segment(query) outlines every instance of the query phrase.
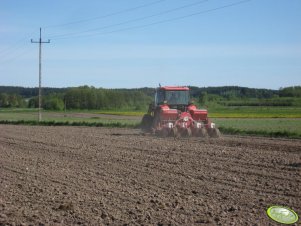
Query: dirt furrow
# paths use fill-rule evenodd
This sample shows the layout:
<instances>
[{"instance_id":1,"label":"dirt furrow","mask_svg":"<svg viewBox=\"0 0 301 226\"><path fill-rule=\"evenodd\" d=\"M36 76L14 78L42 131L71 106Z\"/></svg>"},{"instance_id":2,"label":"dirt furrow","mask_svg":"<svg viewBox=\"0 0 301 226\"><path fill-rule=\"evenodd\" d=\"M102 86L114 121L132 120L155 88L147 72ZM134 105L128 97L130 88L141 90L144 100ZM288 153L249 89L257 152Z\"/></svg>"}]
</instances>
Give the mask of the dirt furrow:
<instances>
[{"instance_id":1,"label":"dirt furrow","mask_svg":"<svg viewBox=\"0 0 301 226\"><path fill-rule=\"evenodd\" d=\"M301 180L301 141L284 139L279 140L253 137L226 136L220 139L198 138L185 139L163 138L142 134L140 130L78 127L56 127L0 125L0 224L9 224L84 225L275 225L265 214L266 208L275 204L289 206L300 214L301 208L300 184Z\"/></svg>"}]
</instances>

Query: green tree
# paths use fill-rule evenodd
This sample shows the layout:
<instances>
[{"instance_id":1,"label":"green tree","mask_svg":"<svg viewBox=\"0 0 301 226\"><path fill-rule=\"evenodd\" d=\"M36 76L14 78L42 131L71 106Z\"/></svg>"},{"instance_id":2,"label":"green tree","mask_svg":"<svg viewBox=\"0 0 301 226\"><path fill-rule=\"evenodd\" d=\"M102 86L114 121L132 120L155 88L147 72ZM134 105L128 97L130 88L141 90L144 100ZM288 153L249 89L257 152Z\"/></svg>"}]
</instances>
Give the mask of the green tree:
<instances>
[{"instance_id":1,"label":"green tree","mask_svg":"<svg viewBox=\"0 0 301 226\"><path fill-rule=\"evenodd\" d=\"M288 87L280 89L279 94L279 96L284 97L301 97L301 86L294 86L292 87Z\"/></svg>"},{"instance_id":2,"label":"green tree","mask_svg":"<svg viewBox=\"0 0 301 226\"><path fill-rule=\"evenodd\" d=\"M28 107L31 108L38 108L38 97L33 97L29 99L28 103Z\"/></svg>"},{"instance_id":3,"label":"green tree","mask_svg":"<svg viewBox=\"0 0 301 226\"><path fill-rule=\"evenodd\" d=\"M5 93L0 93L0 107L8 107L9 106L8 95Z\"/></svg>"},{"instance_id":4,"label":"green tree","mask_svg":"<svg viewBox=\"0 0 301 226\"><path fill-rule=\"evenodd\" d=\"M204 92L201 92L199 99L199 103L202 105L206 105L206 104L208 100L208 95L206 91L202 91Z\"/></svg>"},{"instance_id":5,"label":"green tree","mask_svg":"<svg viewBox=\"0 0 301 226\"><path fill-rule=\"evenodd\" d=\"M45 97L43 103L43 108L47 110L63 110L64 108L64 103L63 99L60 98L56 96L47 96L49 97Z\"/></svg>"}]
</instances>

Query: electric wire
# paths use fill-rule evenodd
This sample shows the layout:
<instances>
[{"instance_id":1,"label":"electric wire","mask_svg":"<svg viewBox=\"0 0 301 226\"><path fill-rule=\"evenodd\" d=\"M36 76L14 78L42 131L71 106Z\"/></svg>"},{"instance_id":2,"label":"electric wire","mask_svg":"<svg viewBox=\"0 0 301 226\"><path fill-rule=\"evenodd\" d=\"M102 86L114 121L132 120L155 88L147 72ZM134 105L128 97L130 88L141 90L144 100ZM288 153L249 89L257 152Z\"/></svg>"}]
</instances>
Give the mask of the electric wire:
<instances>
[{"instance_id":1,"label":"electric wire","mask_svg":"<svg viewBox=\"0 0 301 226\"><path fill-rule=\"evenodd\" d=\"M19 45L24 43L25 40L30 40L29 36L33 35L35 30L37 29L33 30L31 31L33 32L28 32L30 33L26 34L26 38L25 36L22 37L25 37L18 40L12 44L7 47L0 50L0 56L1 58L2 54L4 54L8 52L11 52L11 50L18 49L18 47Z\"/></svg>"},{"instance_id":2,"label":"electric wire","mask_svg":"<svg viewBox=\"0 0 301 226\"><path fill-rule=\"evenodd\" d=\"M26 38L22 38L24 39L21 39L13 44L5 48L0 51L0 57L1 59L3 55L4 56L12 51L13 51L20 48L22 45L23 47L24 42Z\"/></svg>"},{"instance_id":3,"label":"electric wire","mask_svg":"<svg viewBox=\"0 0 301 226\"><path fill-rule=\"evenodd\" d=\"M85 19L80 20L67 23L60 24L47 26L43 28L53 28L70 25L88 22L91 21L105 18L121 14L129 12L143 8L157 4L158 4L167 0L158 0L156 1L152 1L152 2L141 5L136 6L131 8L129 8L115 12L114 12L104 15L96 17ZM24 40L30 40L30 37L28 37L29 35L28 36L17 41L13 44L3 49L0 49L0 58L2 58L2 59L7 55L11 54L22 47L22 45L24 42ZM34 32L33 30L30 34L30 36L32 36Z\"/></svg>"},{"instance_id":4,"label":"electric wire","mask_svg":"<svg viewBox=\"0 0 301 226\"><path fill-rule=\"evenodd\" d=\"M227 8L232 7L246 3L251 1L253 0L241 0L243 1L238 1L233 3L209 9L208 10L204 10L189 14L168 19L157 21L151 23L134 26L118 29L106 32L98 32L89 34L85 34L73 35L61 37L53 37L51 38L55 40L64 39L75 38L90 37L94 36L110 34L118 32L126 31L130 30L139 29L160 24L167 23L175 21L184 19L195 16L212 12Z\"/></svg>"},{"instance_id":5,"label":"electric wire","mask_svg":"<svg viewBox=\"0 0 301 226\"><path fill-rule=\"evenodd\" d=\"M144 20L154 17L163 15L180 10L186 8L198 5L210 1L208 0L203 0L188 4L175 8L157 13L147 16L137 18L114 24L101 27L78 32L69 33L60 35L54 35L49 37L52 38L56 38L60 37L76 35L78 34L91 32L101 30L118 26L126 24Z\"/></svg>"},{"instance_id":6,"label":"electric wire","mask_svg":"<svg viewBox=\"0 0 301 226\"><path fill-rule=\"evenodd\" d=\"M26 48L28 47L27 45L25 49L23 46L22 50L25 50L16 55L14 55L8 58L4 59L3 58L0 60L0 64L5 64L6 66L9 62L10 63L30 52L32 52L35 50L31 48Z\"/></svg>"},{"instance_id":7,"label":"electric wire","mask_svg":"<svg viewBox=\"0 0 301 226\"><path fill-rule=\"evenodd\" d=\"M159 0L155 1L138 6L122 10L115 12L100 16L90 18L86 19L79 20L71 22L60 24L47 26L43 28L53 28L65 26L77 24L84 23L95 20L97 20L113 16L129 12L143 8L160 3L165 1L167 0Z\"/></svg>"},{"instance_id":8,"label":"electric wire","mask_svg":"<svg viewBox=\"0 0 301 226\"><path fill-rule=\"evenodd\" d=\"M140 18L138 18L119 23L120 24L109 25L101 28L97 28L82 32L77 32L75 36L72 32L72 35L63 34L59 36L52 36L51 38L55 40L73 38L90 37L99 35L103 35L130 30L139 29L147 27L170 22L187 18L219 10L235 6L246 3L253 0L243 0L217 7L205 10L200 11L193 13L168 19L157 21L151 23L134 26L122 28L110 31L104 32L96 32L88 34L83 34L85 33L112 27L142 20L171 12L182 9L187 7L205 2L210 0L203 0L189 4L162 12ZM17 50L21 50L25 49L24 46L19 46L20 41L21 42L28 38L23 38L17 42L18 45L14 45L9 47L4 50L0 51L0 55L1 59L0 63L9 62L13 61L29 52L29 51L33 49L29 49L6 59L3 57L3 53L7 53L9 50L9 54L4 54L7 56ZM132 10L148 6L151 4L155 4L166 0L157 1L125 10L123 12ZM111 15L115 15L123 11L119 11L119 12L108 14L104 16L107 17ZM93 19L80 20L82 21L72 22L73 23L78 23L84 21L90 21ZM96 18L101 18L100 16ZM63 25L68 25L66 23Z\"/></svg>"}]
</instances>

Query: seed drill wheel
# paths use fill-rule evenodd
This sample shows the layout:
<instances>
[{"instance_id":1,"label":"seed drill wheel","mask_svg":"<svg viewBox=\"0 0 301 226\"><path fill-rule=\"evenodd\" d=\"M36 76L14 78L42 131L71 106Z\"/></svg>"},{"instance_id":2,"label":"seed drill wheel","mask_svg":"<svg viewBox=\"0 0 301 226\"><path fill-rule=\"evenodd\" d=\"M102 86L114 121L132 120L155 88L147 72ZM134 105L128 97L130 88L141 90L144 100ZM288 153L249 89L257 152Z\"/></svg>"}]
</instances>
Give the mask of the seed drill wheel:
<instances>
[{"instance_id":1,"label":"seed drill wheel","mask_svg":"<svg viewBox=\"0 0 301 226\"><path fill-rule=\"evenodd\" d=\"M191 137L192 136L192 132L191 128L187 128L186 131L187 137Z\"/></svg>"},{"instance_id":2,"label":"seed drill wheel","mask_svg":"<svg viewBox=\"0 0 301 226\"><path fill-rule=\"evenodd\" d=\"M208 133L210 137L217 138L218 138L222 135L221 134L218 128L210 128L209 130L208 128Z\"/></svg>"},{"instance_id":3,"label":"seed drill wheel","mask_svg":"<svg viewBox=\"0 0 301 226\"><path fill-rule=\"evenodd\" d=\"M192 132L191 128L187 128L183 130L181 135L184 137L191 137L192 136Z\"/></svg>"},{"instance_id":4,"label":"seed drill wheel","mask_svg":"<svg viewBox=\"0 0 301 226\"><path fill-rule=\"evenodd\" d=\"M201 137L207 137L208 136L208 132L207 132L206 128L200 128L202 129L198 130L198 136Z\"/></svg>"},{"instance_id":5,"label":"seed drill wheel","mask_svg":"<svg viewBox=\"0 0 301 226\"><path fill-rule=\"evenodd\" d=\"M173 135L175 138L179 138L181 135L177 127L174 127L172 130Z\"/></svg>"}]
</instances>

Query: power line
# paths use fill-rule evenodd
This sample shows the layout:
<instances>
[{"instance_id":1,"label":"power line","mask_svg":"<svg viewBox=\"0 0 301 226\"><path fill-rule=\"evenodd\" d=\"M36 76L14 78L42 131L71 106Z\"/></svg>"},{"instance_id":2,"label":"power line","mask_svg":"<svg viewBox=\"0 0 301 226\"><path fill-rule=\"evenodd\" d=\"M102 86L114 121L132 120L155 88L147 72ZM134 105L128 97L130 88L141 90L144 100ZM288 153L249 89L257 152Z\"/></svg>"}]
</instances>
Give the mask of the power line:
<instances>
[{"instance_id":1,"label":"power line","mask_svg":"<svg viewBox=\"0 0 301 226\"><path fill-rule=\"evenodd\" d=\"M206 10L201 11L194 13L182 16L172 18L164 20L154 22L135 26L127 27L106 32L100 32L80 35L82 33L78 32L79 35L77 35L67 36L66 34L58 36L52 36L54 37L58 37L54 39L67 39L71 37L88 37L100 35L104 35L114 33L130 30L138 29L155 25L159 24L166 23L191 17L198 15L207 13L234 6L248 2L253 0L244 0L242 1L234 2L234 3ZM13 53L12 49L13 50L25 50L24 45L19 45L19 43L23 41L25 38L22 39L20 39L17 43L18 45L13 46L9 47L4 50L0 51L0 56L2 52L2 55L2 56L8 55ZM202 3L200 2L197 2L187 5L172 9L166 11L151 15L145 17L153 17L156 15L162 14L169 11L174 11L180 8L184 8L189 6L189 5L193 4ZM3 57L0 58L2 58L2 62L11 61L12 61L28 52L29 51L25 51L15 56L3 60ZM126 10L131 11L131 9L135 9L144 7L148 5L158 3L162 1L162 0L158 1L157 1L141 6L139 6L132 8ZM126 22L119 23L119 25L127 23L131 23L128 21L124 21ZM105 15L106 16L107 16L119 13L118 12ZM117 26L117 24L115 25L109 25L105 27L107 28L111 26ZM3 54L3 53L8 52L9 50L9 54ZM133 19L137 21L140 19L138 18L137 19ZM102 28L97 28L100 29L104 29L104 27ZM204 3L207 0L203 0Z\"/></svg>"},{"instance_id":2,"label":"power line","mask_svg":"<svg viewBox=\"0 0 301 226\"><path fill-rule=\"evenodd\" d=\"M14 55L14 53L21 51L28 46L24 45L24 43L20 43L17 45L13 46L12 45L10 49L5 52L1 53L3 54L0 53L0 59L2 60L6 58L9 58Z\"/></svg>"},{"instance_id":3,"label":"power line","mask_svg":"<svg viewBox=\"0 0 301 226\"><path fill-rule=\"evenodd\" d=\"M1 57L7 54L8 53L9 53L13 50L19 49L19 48L23 46L24 42L27 38L22 38L24 39L21 39L14 44L4 49L0 50L0 55Z\"/></svg>"},{"instance_id":4,"label":"power line","mask_svg":"<svg viewBox=\"0 0 301 226\"><path fill-rule=\"evenodd\" d=\"M196 2L184 5L179 7L164 11L154 14L147 16L137 18L114 24L101 27L87 30L79 32L76 32L59 35L49 36L52 38L62 37L67 36L77 35L78 34L91 32L105 29L109 28L126 24L130 23L145 20L154 17L159 16L173 12L186 8L201 4L210 0L202 0Z\"/></svg>"},{"instance_id":5,"label":"power line","mask_svg":"<svg viewBox=\"0 0 301 226\"><path fill-rule=\"evenodd\" d=\"M119 29L111 31L105 32L99 32L90 34L80 35L72 35L64 37L59 37L54 39L67 39L73 37L73 38L88 37L100 35L112 34L113 33L125 31L130 30L139 29L155 25L160 24L171 22L195 16L212 12L231 7L246 3L251 1L253 0L243 0L241 1L240 1L229 4L214 8L206 10L200 11L182 16L172 18L164 20L154 22L146 24L129 27Z\"/></svg>"},{"instance_id":6,"label":"power line","mask_svg":"<svg viewBox=\"0 0 301 226\"><path fill-rule=\"evenodd\" d=\"M105 18L121 14L125 13L139 9L153 5L166 1L167 0L159 0L155 1L138 6L122 10L115 12L100 16L96 17L94 17L86 19L79 20L67 23L60 24L56 25L51 25L44 28L52 28L66 26L76 24L83 23L91 21Z\"/></svg>"},{"instance_id":7,"label":"power line","mask_svg":"<svg viewBox=\"0 0 301 226\"><path fill-rule=\"evenodd\" d=\"M45 43L50 43L50 40L46 41L42 41L41 28L40 29L40 36L39 41L33 41L33 39L31 39L31 43L39 43L39 123L42 119L41 108L42 95L41 86L41 79L42 73L41 69L42 69L41 65L42 57L42 44Z\"/></svg>"},{"instance_id":8,"label":"power line","mask_svg":"<svg viewBox=\"0 0 301 226\"><path fill-rule=\"evenodd\" d=\"M6 64L14 61L20 57L28 53L34 51L31 49L26 49L26 45L24 49L24 46L23 45L22 51L23 50L25 51L23 51L18 54L6 59L1 59L1 62L0 63L3 64L5 63L5 65L8 65Z\"/></svg>"},{"instance_id":9,"label":"power line","mask_svg":"<svg viewBox=\"0 0 301 226\"><path fill-rule=\"evenodd\" d=\"M162 2L167 1L165 0L155 0L157 1L152 1L152 2L126 9L114 12L104 15L96 17L79 20L67 23L46 26L45 28L53 28L66 26L76 24L83 23L91 21L105 18L121 14L129 12L140 9L146 7L161 3ZM12 45L3 49L0 49L0 53L1 57L5 55L9 54L13 51L21 48L22 46L22 43L21 45L19 44L24 42L24 40L28 39L28 36L32 35L34 31L34 30L25 38L21 39L17 41Z\"/></svg>"},{"instance_id":10,"label":"power line","mask_svg":"<svg viewBox=\"0 0 301 226\"><path fill-rule=\"evenodd\" d=\"M22 45L26 39L27 40L28 40L28 36L30 35L34 34L33 33L33 31L27 34L29 35L26 37L23 38L18 40L11 45L5 48L0 50L0 55L2 56L6 54L7 52L11 52L12 50L19 49L20 44Z\"/></svg>"}]
</instances>

